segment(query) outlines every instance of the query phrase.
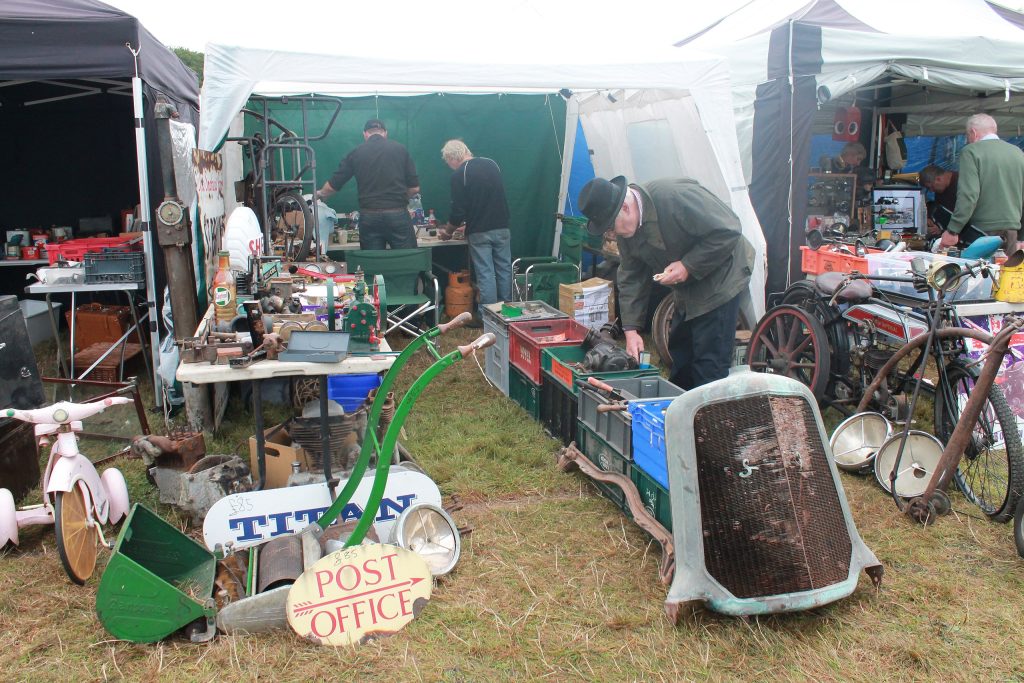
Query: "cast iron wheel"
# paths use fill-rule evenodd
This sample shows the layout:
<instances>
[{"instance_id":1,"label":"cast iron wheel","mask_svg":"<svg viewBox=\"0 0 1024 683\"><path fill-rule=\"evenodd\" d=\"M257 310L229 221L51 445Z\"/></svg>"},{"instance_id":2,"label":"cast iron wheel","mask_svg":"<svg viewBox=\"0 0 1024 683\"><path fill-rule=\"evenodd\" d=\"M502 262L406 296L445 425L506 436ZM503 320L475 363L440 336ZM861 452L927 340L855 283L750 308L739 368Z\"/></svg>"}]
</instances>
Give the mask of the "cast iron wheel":
<instances>
[{"instance_id":1,"label":"cast iron wheel","mask_svg":"<svg viewBox=\"0 0 1024 683\"><path fill-rule=\"evenodd\" d=\"M296 192L286 192L278 196L273 205L269 220L271 224L273 239L283 241L285 257L293 261L304 261L308 256L313 233L316 228L313 221L312 211L308 203Z\"/></svg>"},{"instance_id":2,"label":"cast iron wheel","mask_svg":"<svg viewBox=\"0 0 1024 683\"><path fill-rule=\"evenodd\" d=\"M797 306L814 314L821 322L825 330L831 351L830 356L832 373L838 378L845 378L850 368L850 344L848 324L837 308L830 306L814 288L813 283L803 280L794 282L785 292L780 303Z\"/></svg>"},{"instance_id":3,"label":"cast iron wheel","mask_svg":"<svg viewBox=\"0 0 1024 683\"><path fill-rule=\"evenodd\" d=\"M655 309L651 322L651 335L657 353L663 364L671 366L671 357L668 345L672 322L675 313L674 298L671 293L664 296ZM736 327L737 331L750 330L751 326L741 310L738 315Z\"/></svg>"},{"instance_id":4,"label":"cast iron wheel","mask_svg":"<svg viewBox=\"0 0 1024 683\"><path fill-rule=\"evenodd\" d=\"M830 377L830 359L826 333L821 323L814 314L792 305L780 305L769 310L759 322L752 333L748 352L747 361L752 370L785 376L799 381L808 386L816 399L821 400Z\"/></svg>"},{"instance_id":5,"label":"cast iron wheel","mask_svg":"<svg viewBox=\"0 0 1024 683\"><path fill-rule=\"evenodd\" d=\"M1014 513L1024 484L1024 451L1014 415L1000 387L993 384L972 433L954 478L958 488L971 503L976 505L995 522L1007 522ZM947 365L948 388L937 387L934 405L935 433L944 443L948 442L953 433L962 408L961 400L965 402L968 391L973 390L976 374L961 363L955 362Z\"/></svg>"},{"instance_id":6,"label":"cast iron wheel","mask_svg":"<svg viewBox=\"0 0 1024 683\"><path fill-rule=\"evenodd\" d=\"M70 492L56 492L54 514L57 551L64 569L73 582L82 586L92 575L96 564L99 535L97 526L89 526L89 517L84 496L80 487L76 484Z\"/></svg>"}]
</instances>

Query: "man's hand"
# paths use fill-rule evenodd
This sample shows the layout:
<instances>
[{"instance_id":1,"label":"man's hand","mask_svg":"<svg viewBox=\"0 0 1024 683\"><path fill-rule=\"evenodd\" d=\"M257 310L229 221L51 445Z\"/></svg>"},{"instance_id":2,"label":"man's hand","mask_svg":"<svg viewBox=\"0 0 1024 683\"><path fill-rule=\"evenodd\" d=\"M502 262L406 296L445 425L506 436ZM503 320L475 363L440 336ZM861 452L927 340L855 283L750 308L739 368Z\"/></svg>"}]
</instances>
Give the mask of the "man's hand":
<instances>
[{"instance_id":1,"label":"man's hand","mask_svg":"<svg viewBox=\"0 0 1024 683\"><path fill-rule=\"evenodd\" d=\"M940 239L940 246L946 248L955 247L959 241L959 235L948 231L944 231Z\"/></svg>"},{"instance_id":2,"label":"man's hand","mask_svg":"<svg viewBox=\"0 0 1024 683\"><path fill-rule=\"evenodd\" d=\"M657 274L653 277L657 282L663 285L672 285L681 283L686 281L688 277L688 272L685 266L680 261L676 261L669 264L662 273Z\"/></svg>"},{"instance_id":3,"label":"man's hand","mask_svg":"<svg viewBox=\"0 0 1024 683\"><path fill-rule=\"evenodd\" d=\"M625 330L626 350L628 354L639 362L640 353L644 350L644 343L640 334L635 330Z\"/></svg>"},{"instance_id":4,"label":"man's hand","mask_svg":"<svg viewBox=\"0 0 1024 683\"><path fill-rule=\"evenodd\" d=\"M452 237L452 232L451 227L448 223L444 225L439 227L438 232L438 237L443 241L449 241Z\"/></svg>"}]
</instances>

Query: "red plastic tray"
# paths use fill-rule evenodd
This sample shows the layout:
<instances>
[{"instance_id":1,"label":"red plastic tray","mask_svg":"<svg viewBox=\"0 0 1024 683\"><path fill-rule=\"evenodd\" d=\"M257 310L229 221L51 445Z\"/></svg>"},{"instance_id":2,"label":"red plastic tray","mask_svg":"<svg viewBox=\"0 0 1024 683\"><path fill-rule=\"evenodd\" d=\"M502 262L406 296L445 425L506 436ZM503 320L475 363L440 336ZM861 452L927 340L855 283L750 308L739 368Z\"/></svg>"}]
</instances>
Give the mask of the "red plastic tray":
<instances>
[{"instance_id":1,"label":"red plastic tray","mask_svg":"<svg viewBox=\"0 0 1024 683\"><path fill-rule=\"evenodd\" d=\"M541 381L541 350L545 347L579 345L585 338L589 329L571 318L536 320L509 324L509 363L518 369L535 384L539 385Z\"/></svg>"},{"instance_id":2,"label":"red plastic tray","mask_svg":"<svg viewBox=\"0 0 1024 683\"><path fill-rule=\"evenodd\" d=\"M142 247L141 240L131 243L139 237L135 234L126 234L115 237L103 238L82 238L70 240L59 243L46 243L47 256L50 264L56 263L62 256L64 260L73 261L82 261L85 254L101 252L105 249L119 248L132 251L140 251Z\"/></svg>"}]
</instances>

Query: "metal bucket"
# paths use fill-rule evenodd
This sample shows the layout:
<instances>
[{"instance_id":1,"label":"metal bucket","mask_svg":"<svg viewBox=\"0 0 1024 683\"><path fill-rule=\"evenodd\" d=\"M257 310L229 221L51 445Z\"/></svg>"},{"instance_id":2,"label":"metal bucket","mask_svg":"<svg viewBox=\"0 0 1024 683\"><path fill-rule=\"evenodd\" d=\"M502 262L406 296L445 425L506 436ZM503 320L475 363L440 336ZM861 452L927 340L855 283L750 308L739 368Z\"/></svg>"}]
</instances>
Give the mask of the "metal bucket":
<instances>
[{"instance_id":1,"label":"metal bucket","mask_svg":"<svg viewBox=\"0 0 1024 683\"><path fill-rule=\"evenodd\" d=\"M204 628L211 631L216 612L213 596L216 562L215 555L143 506L135 504L122 526L111 558L101 579L96 598L97 615L104 628L116 638L133 642L156 642L199 619L205 620Z\"/></svg>"}]
</instances>

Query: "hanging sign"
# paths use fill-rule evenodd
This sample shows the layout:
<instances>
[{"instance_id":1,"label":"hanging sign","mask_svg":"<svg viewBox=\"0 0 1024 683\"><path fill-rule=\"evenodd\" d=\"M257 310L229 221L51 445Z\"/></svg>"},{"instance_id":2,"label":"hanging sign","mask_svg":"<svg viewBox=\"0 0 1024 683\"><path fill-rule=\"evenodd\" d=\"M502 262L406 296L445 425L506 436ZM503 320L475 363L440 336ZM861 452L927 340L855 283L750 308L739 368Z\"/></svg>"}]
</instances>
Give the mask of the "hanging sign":
<instances>
[{"instance_id":1,"label":"hanging sign","mask_svg":"<svg viewBox=\"0 0 1024 683\"><path fill-rule=\"evenodd\" d=\"M319 644L338 646L358 644L397 632L419 615L430 599L432 588L432 577L427 563L416 553L389 544L365 544L337 551L324 557L303 573L289 590L287 601L287 617L289 624L300 636Z\"/></svg>"}]
</instances>

